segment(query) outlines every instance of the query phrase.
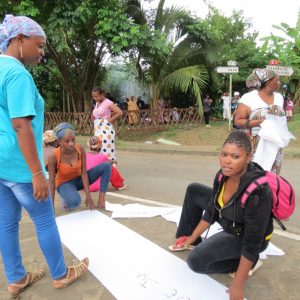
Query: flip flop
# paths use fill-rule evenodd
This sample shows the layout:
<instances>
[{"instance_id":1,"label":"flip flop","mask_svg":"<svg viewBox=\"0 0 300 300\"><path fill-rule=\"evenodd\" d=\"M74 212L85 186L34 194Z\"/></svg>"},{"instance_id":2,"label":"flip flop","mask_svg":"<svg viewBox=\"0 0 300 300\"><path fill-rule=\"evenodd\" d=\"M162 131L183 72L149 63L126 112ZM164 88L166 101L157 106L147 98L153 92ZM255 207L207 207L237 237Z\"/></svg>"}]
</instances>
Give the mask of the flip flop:
<instances>
[{"instance_id":1,"label":"flip flop","mask_svg":"<svg viewBox=\"0 0 300 300\"><path fill-rule=\"evenodd\" d=\"M173 252L178 252L188 250L193 250L195 246L191 245L183 245L179 247L178 247L175 245L171 245L167 248Z\"/></svg>"}]
</instances>

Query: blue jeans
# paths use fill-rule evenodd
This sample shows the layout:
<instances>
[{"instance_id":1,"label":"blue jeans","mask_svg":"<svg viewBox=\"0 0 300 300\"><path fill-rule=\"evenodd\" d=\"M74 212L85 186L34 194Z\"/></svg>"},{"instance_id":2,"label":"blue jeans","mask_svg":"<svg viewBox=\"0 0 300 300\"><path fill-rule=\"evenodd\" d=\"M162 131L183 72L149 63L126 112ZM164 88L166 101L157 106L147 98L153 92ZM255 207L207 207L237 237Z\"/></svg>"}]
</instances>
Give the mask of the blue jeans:
<instances>
[{"instance_id":1,"label":"blue jeans","mask_svg":"<svg viewBox=\"0 0 300 300\"><path fill-rule=\"evenodd\" d=\"M46 201L38 202L33 196L33 188L32 183L16 183L0 179L0 250L4 266L6 276L8 283L14 283L25 277L26 272L22 262L22 257L19 242L19 222L21 219L22 207L26 210L34 223L39 244L42 251L45 257L53 279L57 279L65 275L67 270L64 260L61 242L55 219L52 203L50 195Z\"/></svg>"},{"instance_id":2,"label":"blue jeans","mask_svg":"<svg viewBox=\"0 0 300 300\"><path fill-rule=\"evenodd\" d=\"M83 189L83 185L81 176L78 177L60 185L57 189L62 201L63 207L66 209L74 209L80 206L81 202L81 198L78 191ZM96 181L101 176L100 191L106 193L108 186L111 174L111 164L107 162L98 165L91 169L86 173L88 173L89 183L91 184Z\"/></svg>"}]
</instances>

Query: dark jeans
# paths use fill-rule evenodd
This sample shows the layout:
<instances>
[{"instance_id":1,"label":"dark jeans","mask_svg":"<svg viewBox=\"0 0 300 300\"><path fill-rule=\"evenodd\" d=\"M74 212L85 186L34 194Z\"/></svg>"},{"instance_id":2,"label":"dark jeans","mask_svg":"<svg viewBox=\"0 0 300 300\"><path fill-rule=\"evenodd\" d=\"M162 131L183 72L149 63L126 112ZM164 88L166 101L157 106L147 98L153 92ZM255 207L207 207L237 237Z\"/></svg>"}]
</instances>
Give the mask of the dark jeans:
<instances>
[{"instance_id":1,"label":"dark jeans","mask_svg":"<svg viewBox=\"0 0 300 300\"><path fill-rule=\"evenodd\" d=\"M204 112L204 114L205 124L208 125L209 123L209 119L211 112L210 111L208 112Z\"/></svg>"},{"instance_id":2,"label":"dark jeans","mask_svg":"<svg viewBox=\"0 0 300 300\"><path fill-rule=\"evenodd\" d=\"M202 218L203 212L206 208L212 196L212 189L202 184L196 183L191 183L187 188L183 205L182 212L178 228L176 234L176 238L183 236L190 236ZM201 236L194 243L195 246L202 241Z\"/></svg>"},{"instance_id":3,"label":"dark jeans","mask_svg":"<svg viewBox=\"0 0 300 300\"><path fill-rule=\"evenodd\" d=\"M197 239L193 244L197 246L192 250L187 259L187 264L194 272L206 274L217 273L224 273L235 272L238 267L241 255L242 247L242 238L222 231L202 241L201 237ZM176 235L176 239L184 235L190 236L199 223L206 208L212 196L212 189L204 185L196 183L192 183L187 188L183 205L180 221ZM264 241L261 251L264 251L268 245L268 241Z\"/></svg>"},{"instance_id":4,"label":"dark jeans","mask_svg":"<svg viewBox=\"0 0 300 300\"><path fill-rule=\"evenodd\" d=\"M79 177L64 183L60 185L57 189L63 203L63 207L69 209L74 209L80 206L81 200L80 193L79 195L78 191L83 189L83 185L82 180L80 175ZM100 191L106 193L108 186L111 174L111 164L107 162L98 165L86 172L88 173L89 185L96 181L101 176Z\"/></svg>"}]
</instances>

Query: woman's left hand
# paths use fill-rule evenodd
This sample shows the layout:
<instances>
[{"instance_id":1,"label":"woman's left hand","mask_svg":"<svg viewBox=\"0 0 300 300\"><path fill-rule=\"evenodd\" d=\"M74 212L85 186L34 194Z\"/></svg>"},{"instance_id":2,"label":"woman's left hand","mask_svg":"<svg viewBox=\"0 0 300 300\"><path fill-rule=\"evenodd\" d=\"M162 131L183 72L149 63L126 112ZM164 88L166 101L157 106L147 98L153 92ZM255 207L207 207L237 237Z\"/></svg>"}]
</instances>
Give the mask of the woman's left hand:
<instances>
[{"instance_id":1,"label":"woman's left hand","mask_svg":"<svg viewBox=\"0 0 300 300\"><path fill-rule=\"evenodd\" d=\"M92 199L89 197L88 199L87 197L85 203L87 208L88 206L90 210L94 210L96 207Z\"/></svg>"},{"instance_id":2,"label":"woman's left hand","mask_svg":"<svg viewBox=\"0 0 300 300\"><path fill-rule=\"evenodd\" d=\"M236 286L235 287L234 282L229 288L228 292L230 297L230 300L244 300L244 295L243 288L241 287Z\"/></svg>"}]
</instances>

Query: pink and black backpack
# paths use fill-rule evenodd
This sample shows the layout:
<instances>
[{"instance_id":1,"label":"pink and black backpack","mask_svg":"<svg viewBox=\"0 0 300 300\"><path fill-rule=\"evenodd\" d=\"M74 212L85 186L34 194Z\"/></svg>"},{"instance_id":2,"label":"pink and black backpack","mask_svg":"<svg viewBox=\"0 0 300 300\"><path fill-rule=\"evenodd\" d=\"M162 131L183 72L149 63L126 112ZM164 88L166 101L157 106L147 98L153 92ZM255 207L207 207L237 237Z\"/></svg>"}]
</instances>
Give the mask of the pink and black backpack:
<instances>
[{"instance_id":1,"label":"pink and black backpack","mask_svg":"<svg viewBox=\"0 0 300 300\"><path fill-rule=\"evenodd\" d=\"M267 183L272 191L273 197L272 213L274 218L278 223L283 230L287 230L280 220L285 220L289 218L293 214L295 207L295 193L293 188L289 182L281 176L277 175L274 173L266 171L265 175L258 178L248 186L241 198L241 206L244 207L248 198L249 198L255 189ZM223 179L223 174L220 174L219 178L219 182Z\"/></svg>"}]
</instances>

